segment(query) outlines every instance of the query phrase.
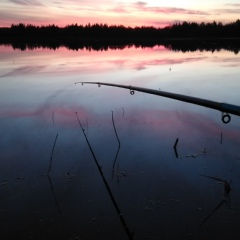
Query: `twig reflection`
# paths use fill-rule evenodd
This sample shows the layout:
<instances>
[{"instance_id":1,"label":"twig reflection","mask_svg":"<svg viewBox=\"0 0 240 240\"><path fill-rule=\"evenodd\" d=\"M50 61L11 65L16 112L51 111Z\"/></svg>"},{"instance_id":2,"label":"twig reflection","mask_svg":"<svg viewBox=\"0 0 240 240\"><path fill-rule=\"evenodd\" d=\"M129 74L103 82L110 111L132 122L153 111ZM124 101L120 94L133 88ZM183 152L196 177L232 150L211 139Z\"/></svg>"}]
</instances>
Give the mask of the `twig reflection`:
<instances>
[{"instance_id":1,"label":"twig reflection","mask_svg":"<svg viewBox=\"0 0 240 240\"><path fill-rule=\"evenodd\" d=\"M54 199L56 205L59 213L61 214L61 211L56 197L53 186L50 174L51 172L51 168L53 156L54 151L58 136L58 132L56 135L52 149L51 155L50 157L50 161L48 170L47 175L50 185L51 189Z\"/></svg>"},{"instance_id":2,"label":"twig reflection","mask_svg":"<svg viewBox=\"0 0 240 240\"><path fill-rule=\"evenodd\" d=\"M113 165L112 172L112 180L114 178L115 170L115 166L116 162L120 149L120 145L119 145L116 153ZM118 165L118 167L119 167L119 166Z\"/></svg>"},{"instance_id":3,"label":"twig reflection","mask_svg":"<svg viewBox=\"0 0 240 240\"><path fill-rule=\"evenodd\" d=\"M51 177L52 176L47 175L50 185L51 189L54 199L56 206L58 210L59 214L61 214L61 212L59 204L57 200L57 198L55 194L52 182Z\"/></svg>"},{"instance_id":4,"label":"twig reflection","mask_svg":"<svg viewBox=\"0 0 240 240\"><path fill-rule=\"evenodd\" d=\"M174 150L176 158L180 157L178 156L178 152L177 148L174 148Z\"/></svg>"}]
</instances>

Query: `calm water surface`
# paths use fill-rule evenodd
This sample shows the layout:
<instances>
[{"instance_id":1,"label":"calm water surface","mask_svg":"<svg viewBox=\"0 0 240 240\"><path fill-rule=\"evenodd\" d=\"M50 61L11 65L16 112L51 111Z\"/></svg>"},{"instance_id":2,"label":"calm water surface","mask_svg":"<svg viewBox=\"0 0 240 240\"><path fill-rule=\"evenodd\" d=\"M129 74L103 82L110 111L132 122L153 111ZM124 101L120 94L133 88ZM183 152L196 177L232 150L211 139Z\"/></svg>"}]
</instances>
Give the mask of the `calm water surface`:
<instances>
[{"instance_id":1,"label":"calm water surface","mask_svg":"<svg viewBox=\"0 0 240 240\"><path fill-rule=\"evenodd\" d=\"M127 48L123 50L95 51L72 51L62 48L55 51L45 49L18 51L6 46L0 46L0 208L1 239L91 239L239 239L240 207L240 117L232 116L230 124L224 124L218 111L173 100L137 92L132 96L128 90L103 86L74 84L79 81L98 81L156 89L240 105L240 55L225 51L215 52L175 52L167 50L163 47L145 48ZM76 111L83 126L86 135L100 167L97 166L76 117ZM120 148L114 129L112 114L120 143ZM173 147L177 138L179 139L176 152ZM106 182L104 182L99 169L101 169ZM54 149L54 143L57 133L58 135Z\"/></svg>"}]
</instances>

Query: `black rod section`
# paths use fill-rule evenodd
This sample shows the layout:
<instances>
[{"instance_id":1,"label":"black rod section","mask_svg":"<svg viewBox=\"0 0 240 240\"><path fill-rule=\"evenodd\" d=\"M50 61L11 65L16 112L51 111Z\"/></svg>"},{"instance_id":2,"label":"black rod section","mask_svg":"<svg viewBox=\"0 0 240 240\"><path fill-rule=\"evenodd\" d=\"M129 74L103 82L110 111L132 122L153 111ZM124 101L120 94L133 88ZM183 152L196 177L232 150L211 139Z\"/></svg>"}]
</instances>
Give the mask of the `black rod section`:
<instances>
[{"instance_id":1,"label":"black rod section","mask_svg":"<svg viewBox=\"0 0 240 240\"><path fill-rule=\"evenodd\" d=\"M130 86L117 84L98 82L76 82L75 84L79 83L84 84L94 84L110 86L115 87L128 89L130 90L132 95L134 94L133 90L136 91L142 92L155 95L173 99L198 105L213 109L218 110L224 113L230 113L234 115L240 116L240 106L235 105L226 103L222 103L214 101L199 98L178 94L164 91L145 88L143 88L135 86Z\"/></svg>"}]
</instances>

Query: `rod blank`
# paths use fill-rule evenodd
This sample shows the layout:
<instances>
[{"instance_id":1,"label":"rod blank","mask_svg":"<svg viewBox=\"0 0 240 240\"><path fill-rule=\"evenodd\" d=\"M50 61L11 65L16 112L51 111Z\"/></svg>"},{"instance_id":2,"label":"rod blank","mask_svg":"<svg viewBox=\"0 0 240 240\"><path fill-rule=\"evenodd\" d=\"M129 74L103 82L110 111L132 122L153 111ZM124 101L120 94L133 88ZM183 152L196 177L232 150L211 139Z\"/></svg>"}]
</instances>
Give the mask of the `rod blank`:
<instances>
[{"instance_id":1,"label":"rod blank","mask_svg":"<svg viewBox=\"0 0 240 240\"><path fill-rule=\"evenodd\" d=\"M75 84L79 83L84 84L96 84L99 86L103 85L121 88L129 89L131 94L133 95L132 92L137 91L146 93L150 94L164 97L181 101L197 105L221 111L223 113L222 120L225 123L229 123L231 119L230 115L229 114L240 116L240 106L235 105L231 104L218 102L189 96L164 91L145 88L143 88L135 86L131 86L116 84L100 82L76 82Z\"/></svg>"}]
</instances>

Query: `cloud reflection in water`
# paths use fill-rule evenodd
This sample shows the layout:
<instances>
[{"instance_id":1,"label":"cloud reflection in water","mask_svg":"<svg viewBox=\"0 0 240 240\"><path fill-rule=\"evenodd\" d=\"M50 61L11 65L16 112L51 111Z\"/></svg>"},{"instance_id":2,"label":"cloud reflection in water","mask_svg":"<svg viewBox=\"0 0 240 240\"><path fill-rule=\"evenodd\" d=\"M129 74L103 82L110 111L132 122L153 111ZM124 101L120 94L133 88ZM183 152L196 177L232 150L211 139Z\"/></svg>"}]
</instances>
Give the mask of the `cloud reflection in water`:
<instances>
[{"instance_id":1,"label":"cloud reflection in water","mask_svg":"<svg viewBox=\"0 0 240 240\"><path fill-rule=\"evenodd\" d=\"M71 238L79 236L86 239L122 239L126 237L99 175L76 119L75 112L79 115L92 146L108 182L130 228L135 233L136 239L145 237L183 239L193 235L200 238L207 237L223 239L224 234L231 236L238 233L239 205L240 194L236 190L239 186L239 162L236 158L239 154L239 118L234 118L230 124L224 125L221 121L219 112L174 101L138 93L131 96L128 91L103 87L77 86L73 83L80 79L104 79L108 82L128 83L144 87L170 89L176 92L204 95L209 99L213 98L212 94L220 83L226 88L219 90L217 97L222 98L234 89L222 78L218 78L222 63L214 60L215 55L222 59L222 53L172 53L163 49L159 51L151 50L130 49L102 53L81 51L81 54L62 49L62 51L14 52L16 69L10 56L7 61L1 60L10 74L1 78L0 111L1 122L0 129L0 166L1 172L0 187L2 235L33 237L41 236ZM232 212L222 206L202 227L200 231L195 229L215 207L222 195L222 186L215 185L211 186L208 179L203 178L200 174L232 180L231 204ZM118 177L112 178L112 169L118 147L111 117L112 110L121 145L116 164ZM46 175L53 142L57 132L59 136L54 152L51 170L51 187ZM176 138L179 138L178 149L179 158L176 158L173 148ZM233 82L237 84L239 73L235 72L231 76ZM193 157L185 157L199 153L206 149L206 154ZM239 93L231 97L236 104L239 100ZM61 209L61 216L59 216L55 196ZM141 71L135 71L139 66L146 68ZM226 58L233 58L228 53L224 52ZM211 84L205 84L211 77ZM204 84L205 90L198 90ZM52 118L54 111L54 125Z\"/></svg>"}]
</instances>

